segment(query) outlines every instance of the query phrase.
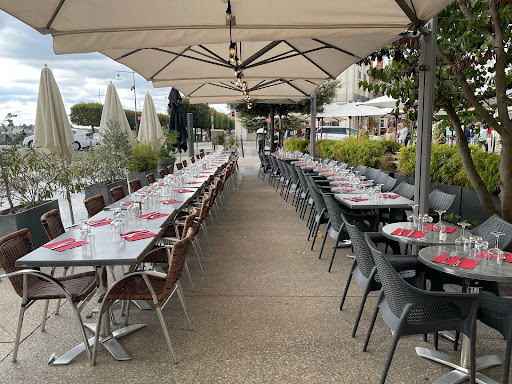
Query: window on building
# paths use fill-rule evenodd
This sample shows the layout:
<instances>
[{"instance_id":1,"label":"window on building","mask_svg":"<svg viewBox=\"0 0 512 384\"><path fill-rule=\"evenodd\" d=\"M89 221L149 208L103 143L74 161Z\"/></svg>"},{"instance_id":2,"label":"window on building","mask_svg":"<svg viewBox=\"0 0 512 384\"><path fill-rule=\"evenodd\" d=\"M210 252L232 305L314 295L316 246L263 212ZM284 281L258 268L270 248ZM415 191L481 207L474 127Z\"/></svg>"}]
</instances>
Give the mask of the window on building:
<instances>
[{"instance_id":1,"label":"window on building","mask_svg":"<svg viewBox=\"0 0 512 384\"><path fill-rule=\"evenodd\" d=\"M361 70L358 70L358 78L360 81L361 77Z\"/></svg>"}]
</instances>

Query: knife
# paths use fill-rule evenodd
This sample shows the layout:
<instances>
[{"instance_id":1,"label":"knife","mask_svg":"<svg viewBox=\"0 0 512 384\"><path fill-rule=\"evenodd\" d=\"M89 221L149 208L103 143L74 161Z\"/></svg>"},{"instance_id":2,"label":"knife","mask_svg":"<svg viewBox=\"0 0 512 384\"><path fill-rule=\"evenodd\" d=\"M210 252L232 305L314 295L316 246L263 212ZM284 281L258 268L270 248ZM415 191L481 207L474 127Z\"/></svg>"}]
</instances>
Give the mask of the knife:
<instances>
[{"instance_id":1,"label":"knife","mask_svg":"<svg viewBox=\"0 0 512 384\"><path fill-rule=\"evenodd\" d=\"M442 262L440 263L442 264L446 264L452 257L451 255L447 255L449 256Z\"/></svg>"},{"instance_id":2,"label":"knife","mask_svg":"<svg viewBox=\"0 0 512 384\"><path fill-rule=\"evenodd\" d=\"M54 246L48 249L54 250L58 249L58 248L66 246L71 244L75 242L75 240L73 239L71 239Z\"/></svg>"},{"instance_id":3,"label":"knife","mask_svg":"<svg viewBox=\"0 0 512 384\"><path fill-rule=\"evenodd\" d=\"M464 259L464 257L460 258L453 266L455 267L459 265Z\"/></svg>"}]
</instances>

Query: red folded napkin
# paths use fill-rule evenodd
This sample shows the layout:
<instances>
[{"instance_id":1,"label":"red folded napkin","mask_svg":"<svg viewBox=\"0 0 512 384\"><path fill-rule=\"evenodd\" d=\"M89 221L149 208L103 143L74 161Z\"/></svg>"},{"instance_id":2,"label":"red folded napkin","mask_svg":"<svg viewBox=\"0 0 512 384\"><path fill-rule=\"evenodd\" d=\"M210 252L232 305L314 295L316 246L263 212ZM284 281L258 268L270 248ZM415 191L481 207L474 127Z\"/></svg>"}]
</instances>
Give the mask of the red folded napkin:
<instances>
[{"instance_id":1,"label":"red folded napkin","mask_svg":"<svg viewBox=\"0 0 512 384\"><path fill-rule=\"evenodd\" d=\"M88 222L89 225L93 227L97 227L107 225L109 225L113 220L114 219L106 218L105 219L96 221Z\"/></svg>"},{"instance_id":2,"label":"red folded napkin","mask_svg":"<svg viewBox=\"0 0 512 384\"><path fill-rule=\"evenodd\" d=\"M176 189L173 191L180 193L191 193L195 192L193 190L183 189Z\"/></svg>"},{"instance_id":3,"label":"red folded napkin","mask_svg":"<svg viewBox=\"0 0 512 384\"><path fill-rule=\"evenodd\" d=\"M458 262L461 257L457 256L450 258L447 262L443 262L450 256L447 254L442 254L431 261L453 266ZM481 260L477 260L470 258L463 258L463 260L456 266L458 267L466 269L472 269L481 262Z\"/></svg>"},{"instance_id":4,"label":"red folded napkin","mask_svg":"<svg viewBox=\"0 0 512 384\"><path fill-rule=\"evenodd\" d=\"M348 186L351 184L346 182L341 182L337 181L339 182L334 182L331 184L335 185L339 185Z\"/></svg>"},{"instance_id":5,"label":"red folded napkin","mask_svg":"<svg viewBox=\"0 0 512 384\"><path fill-rule=\"evenodd\" d=\"M339 176L335 176L337 177L333 177L330 179L335 180L347 180L347 178Z\"/></svg>"},{"instance_id":6,"label":"red folded napkin","mask_svg":"<svg viewBox=\"0 0 512 384\"><path fill-rule=\"evenodd\" d=\"M164 200L158 201L164 204L175 204L182 203L182 201L180 201L173 199L167 199L169 200Z\"/></svg>"},{"instance_id":7,"label":"red folded napkin","mask_svg":"<svg viewBox=\"0 0 512 384\"><path fill-rule=\"evenodd\" d=\"M131 236L127 236L132 234L136 232L127 232L129 233L121 234L121 236L122 238L127 241L135 241L152 237L156 236L156 234L151 232L145 232Z\"/></svg>"},{"instance_id":8,"label":"red folded napkin","mask_svg":"<svg viewBox=\"0 0 512 384\"><path fill-rule=\"evenodd\" d=\"M335 173L331 173L321 172L320 174L324 176L334 176L337 174Z\"/></svg>"},{"instance_id":9,"label":"red folded napkin","mask_svg":"<svg viewBox=\"0 0 512 384\"><path fill-rule=\"evenodd\" d=\"M125 201L120 204L123 206L128 206L135 202L136 201ZM141 204L144 204L144 202L141 202Z\"/></svg>"},{"instance_id":10,"label":"red folded napkin","mask_svg":"<svg viewBox=\"0 0 512 384\"><path fill-rule=\"evenodd\" d=\"M302 168L307 169L314 169L314 167L312 166L305 166Z\"/></svg>"},{"instance_id":11,"label":"red folded napkin","mask_svg":"<svg viewBox=\"0 0 512 384\"><path fill-rule=\"evenodd\" d=\"M384 195L380 195L384 198L389 199L395 199L400 197L400 195L382 194Z\"/></svg>"},{"instance_id":12,"label":"red folded napkin","mask_svg":"<svg viewBox=\"0 0 512 384\"><path fill-rule=\"evenodd\" d=\"M346 193L354 192L356 190L354 189L340 188L336 188L333 190L340 191Z\"/></svg>"},{"instance_id":13,"label":"red folded napkin","mask_svg":"<svg viewBox=\"0 0 512 384\"><path fill-rule=\"evenodd\" d=\"M161 187L164 187L165 185L165 183L159 183L160 188Z\"/></svg>"},{"instance_id":14,"label":"red folded napkin","mask_svg":"<svg viewBox=\"0 0 512 384\"><path fill-rule=\"evenodd\" d=\"M206 178L206 176L195 176L193 177L198 179L200 178L203 179L201 178Z\"/></svg>"},{"instance_id":15,"label":"red folded napkin","mask_svg":"<svg viewBox=\"0 0 512 384\"><path fill-rule=\"evenodd\" d=\"M488 252L482 251L484 252L481 252L477 254L476 253L476 257L483 258L489 258L493 257L493 254L492 254Z\"/></svg>"},{"instance_id":16,"label":"red folded napkin","mask_svg":"<svg viewBox=\"0 0 512 384\"><path fill-rule=\"evenodd\" d=\"M151 220L160 218L168 216L167 214L161 213L152 212L152 213L145 214L143 215L137 216L137 218L141 218Z\"/></svg>"},{"instance_id":17,"label":"red folded napkin","mask_svg":"<svg viewBox=\"0 0 512 384\"><path fill-rule=\"evenodd\" d=\"M489 258L493 260L496 260L497 258L498 257L493 254L488 252L481 252L475 256L482 258ZM512 262L512 253L504 252L504 256L502 260L503 261L508 262Z\"/></svg>"},{"instance_id":18,"label":"red folded napkin","mask_svg":"<svg viewBox=\"0 0 512 384\"><path fill-rule=\"evenodd\" d=\"M69 239L66 239L54 242L49 243L42 245L44 247L50 249L59 245L59 244L70 243L76 241L72 238L67 238Z\"/></svg>"},{"instance_id":19,"label":"red folded napkin","mask_svg":"<svg viewBox=\"0 0 512 384\"><path fill-rule=\"evenodd\" d=\"M398 228L391 233L393 235L397 235L405 237L417 238L421 238L427 233L423 231L413 231L415 232L411 234L411 233L413 230L406 229L402 231L402 228Z\"/></svg>"},{"instance_id":20,"label":"red folded napkin","mask_svg":"<svg viewBox=\"0 0 512 384\"><path fill-rule=\"evenodd\" d=\"M439 233L439 229L438 228L433 225L435 224L430 223L426 225L425 229L427 230L438 231ZM447 226L447 233L452 233L456 231L458 227L456 226Z\"/></svg>"},{"instance_id":21,"label":"red folded napkin","mask_svg":"<svg viewBox=\"0 0 512 384\"><path fill-rule=\"evenodd\" d=\"M147 194L151 192L148 190L138 190L136 191L138 194L142 193Z\"/></svg>"},{"instance_id":22,"label":"red folded napkin","mask_svg":"<svg viewBox=\"0 0 512 384\"><path fill-rule=\"evenodd\" d=\"M59 247L53 250L60 251L58 252L67 250L84 245L89 243L83 241L78 241L67 245Z\"/></svg>"},{"instance_id":23,"label":"red folded napkin","mask_svg":"<svg viewBox=\"0 0 512 384\"><path fill-rule=\"evenodd\" d=\"M195 184L203 184L200 182L187 182L186 184L190 185Z\"/></svg>"},{"instance_id":24,"label":"red folded napkin","mask_svg":"<svg viewBox=\"0 0 512 384\"><path fill-rule=\"evenodd\" d=\"M366 201L369 199L365 198L351 197L353 198L345 198L343 199L351 201L355 202L359 202Z\"/></svg>"}]
</instances>

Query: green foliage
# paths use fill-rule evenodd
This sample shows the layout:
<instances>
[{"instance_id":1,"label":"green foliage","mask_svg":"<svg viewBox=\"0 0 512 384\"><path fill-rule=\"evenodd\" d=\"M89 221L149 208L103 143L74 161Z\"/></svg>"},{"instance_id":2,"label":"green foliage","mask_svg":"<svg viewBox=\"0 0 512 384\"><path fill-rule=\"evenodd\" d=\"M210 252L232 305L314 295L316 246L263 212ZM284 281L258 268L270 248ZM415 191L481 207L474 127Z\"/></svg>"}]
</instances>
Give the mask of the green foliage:
<instances>
[{"instance_id":1,"label":"green foliage","mask_svg":"<svg viewBox=\"0 0 512 384\"><path fill-rule=\"evenodd\" d=\"M85 185L104 185L125 177L126 160L131 151L131 146L128 140L126 133L122 130L118 121L107 119L105 130L102 136L102 144L93 150L81 153L73 159L71 164L79 178Z\"/></svg>"},{"instance_id":2,"label":"green foliage","mask_svg":"<svg viewBox=\"0 0 512 384\"><path fill-rule=\"evenodd\" d=\"M169 122L170 118L168 114L157 113L158 118L161 126L163 127L167 127L169 126Z\"/></svg>"},{"instance_id":3,"label":"green foliage","mask_svg":"<svg viewBox=\"0 0 512 384\"><path fill-rule=\"evenodd\" d=\"M184 98L182 99L184 106L184 119L186 120L187 113L193 113L193 119L194 127L203 129L207 129L211 128L211 112L210 107L206 104L202 103L198 104L191 104L188 98Z\"/></svg>"},{"instance_id":4,"label":"green foliage","mask_svg":"<svg viewBox=\"0 0 512 384\"><path fill-rule=\"evenodd\" d=\"M0 198L9 205L9 213L15 213L21 210L35 207L52 198L60 191L79 192L83 186L76 178L75 170L56 159L53 153L43 153L39 151L30 151L24 154L20 153L16 146L11 146L10 148L0 151Z\"/></svg>"},{"instance_id":5,"label":"green foliage","mask_svg":"<svg viewBox=\"0 0 512 384\"><path fill-rule=\"evenodd\" d=\"M238 147L238 143L236 137L237 136L233 134L229 134L224 136L224 141L222 145L223 145L224 150L232 150Z\"/></svg>"},{"instance_id":6,"label":"green foliage","mask_svg":"<svg viewBox=\"0 0 512 384\"><path fill-rule=\"evenodd\" d=\"M84 126L98 127L100 124L103 106L98 103L86 103L82 102L72 106L70 112L70 119L73 124Z\"/></svg>"},{"instance_id":7,"label":"green foliage","mask_svg":"<svg viewBox=\"0 0 512 384\"><path fill-rule=\"evenodd\" d=\"M332 154L333 159L354 165L360 165L369 166L377 168L379 167L381 158L385 153L390 152L395 142L384 140L368 140L365 136L358 139L354 137L350 137L339 141L334 141L330 150Z\"/></svg>"},{"instance_id":8,"label":"green foliage","mask_svg":"<svg viewBox=\"0 0 512 384\"><path fill-rule=\"evenodd\" d=\"M153 169L157 167L157 163L159 159L159 151L152 144L148 143L137 143L133 142L132 145L132 149L130 154L128 158L127 167L127 171L134 173L147 171Z\"/></svg>"},{"instance_id":9,"label":"green foliage","mask_svg":"<svg viewBox=\"0 0 512 384\"><path fill-rule=\"evenodd\" d=\"M162 159L175 158L175 154L177 153L177 149L173 145L176 144L178 136L179 136L179 132L175 131L174 130L171 134L168 129L163 129L164 135L166 140L160 149L159 154L159 159Z\"/></svg>"},{"instance_id":10,"label":"green foliage","mask_svg":"<svg viewBox=\"0 0 512 384\"><path fill-rule=\"evenodd\" d=\"M284 147L286 151L294 152L295 151L306 152L310 152L309 151L305 149L309 146L309 140L305 140L304 138L300 138L295 136L293 136L288 139L284 141Z\"/></svg>"},{"instance_id":11,"label":"green foliage","mask_svg":"<svg viewBox=\"0 0 512 384\"><path fill-rule=\"evenodd\" d=\"M336 142L335 140L317 140L316 143L316 156L322 158L333 158L333 156L332 149L333 149Z\"/></svg>"},{"instance_id":12,"label":"green foliage","mask_svg":"<svg viewBox=\"0 0 512 384\"><path fill-rule=\"evenodd\" d=\"M131 129L134 130L136 129L135 122L135 112L132 110L128 110L126 109L124 110L129 124ZM141 116L141 111L137 111L137 116ZM139 124L140 126L140 122L139 120Z\"/></svg>"},{"instance_id":13,"label":"green foliage","mask_svg":"<svg viewBox=\"0 0 512 384\"><path fill-rule=\"evenodd\" d=\"M431 173L430 178L433 184L449 184L469 188L473 188L462 165L462 161L456 147L451 147L445 144L432 144L431 169ZM500 156L494 153L489 153L485 152L477 146L470 145L471 154L474 164L489 192L493 193L499 191L499 170ZM416 155L416 146L409 146L401 149L398 155L398 169L401 174L407 176L414 177L415 173Z\"/></svg>"}]
</instances>

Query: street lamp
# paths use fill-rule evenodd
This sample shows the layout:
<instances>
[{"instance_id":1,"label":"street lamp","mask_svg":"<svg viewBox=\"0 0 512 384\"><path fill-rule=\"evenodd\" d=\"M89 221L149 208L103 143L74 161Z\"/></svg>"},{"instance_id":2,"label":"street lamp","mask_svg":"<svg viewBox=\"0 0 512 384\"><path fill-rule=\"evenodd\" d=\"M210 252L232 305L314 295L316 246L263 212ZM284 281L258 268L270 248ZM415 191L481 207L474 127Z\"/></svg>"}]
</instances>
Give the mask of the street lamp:
<instances>
[{"instance_id":1,"label":"street lamp","mask_svg":"<svg viewBox=\"0 0 512 384\"><path fill-rule=\"evenodd\" d=\"M137 107L136 91L135 80L135 71L130 71L116 70L117 74L116 78L117 80L121 80L121 76L120 75L121 72L128 73L132 73L133 79L133 86L129 89L133 90L134 94L134 100L135 120L136 136L138 136L139 124L138 125Z\"/></svg>"}]
</instances>

